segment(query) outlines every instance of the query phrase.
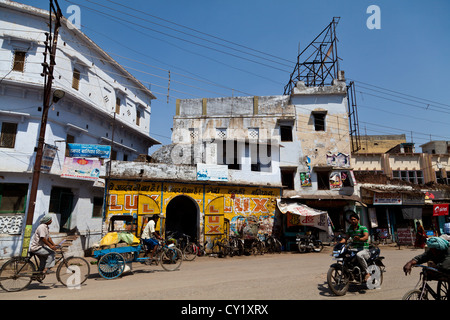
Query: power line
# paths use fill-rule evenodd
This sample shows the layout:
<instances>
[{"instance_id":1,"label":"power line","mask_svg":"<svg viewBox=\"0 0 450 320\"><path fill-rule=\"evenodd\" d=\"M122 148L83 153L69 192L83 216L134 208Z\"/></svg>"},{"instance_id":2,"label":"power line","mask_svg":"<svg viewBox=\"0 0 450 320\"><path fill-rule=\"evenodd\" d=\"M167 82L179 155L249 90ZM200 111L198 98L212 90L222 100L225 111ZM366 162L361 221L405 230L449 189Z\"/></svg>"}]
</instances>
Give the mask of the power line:
<instances>
[{"instance_id":1,"label":"power line","mask_svg":"<svg viewBox=\"0 0 450 320\"><path fill-rule=\"evenodd\" d=\"M210 50L214 51L228 55L250 62L257 64L283 72L289 72L289 71L264 63L257 61L228 52L215 48L205 45L189 40L176 36L170 34L162 31L130 21L110 14L105 13L85 5L79 5L89 10L94 11L98 13L121 21L127 23L158 33L178 40L191 44ZM70 3L74 3L72 1L64 0ZM124 14L123 12L120 13Z\"/></svg>"}]
</instances>

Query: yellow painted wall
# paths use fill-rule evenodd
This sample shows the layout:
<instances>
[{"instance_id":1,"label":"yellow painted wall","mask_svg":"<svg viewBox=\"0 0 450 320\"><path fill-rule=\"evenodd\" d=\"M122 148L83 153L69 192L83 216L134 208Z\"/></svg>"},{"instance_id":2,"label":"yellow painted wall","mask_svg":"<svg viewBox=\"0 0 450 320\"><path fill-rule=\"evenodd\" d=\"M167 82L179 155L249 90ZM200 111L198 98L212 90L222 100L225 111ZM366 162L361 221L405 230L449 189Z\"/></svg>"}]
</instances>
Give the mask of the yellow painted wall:
<instances>
[{"instance_id":1,"label":"yellow painted wall","mask_svg":"<svg viewBox=\"0 0 450 320\"><path fill-rule=\"evenodd\" d=\"M245 218L256 219L260 224L260 234L266 233L271 234L276 205L276 199L280 198L281 192L279 188L265 188L200 184L156 182L116 181L109 181L107 203L105 215L105 225L108 226L110 216L120 214L135 214L138 218L138 225L139 235L145 221L141 218L145 215L158 214L165 216L167 206L172 199L180 195L185 195L196 201L200 211L201 225L197 227L202 230L204 237L221 236L225 233L225 220L230 221L232 231Z\"/></svg>"}]
</instances>

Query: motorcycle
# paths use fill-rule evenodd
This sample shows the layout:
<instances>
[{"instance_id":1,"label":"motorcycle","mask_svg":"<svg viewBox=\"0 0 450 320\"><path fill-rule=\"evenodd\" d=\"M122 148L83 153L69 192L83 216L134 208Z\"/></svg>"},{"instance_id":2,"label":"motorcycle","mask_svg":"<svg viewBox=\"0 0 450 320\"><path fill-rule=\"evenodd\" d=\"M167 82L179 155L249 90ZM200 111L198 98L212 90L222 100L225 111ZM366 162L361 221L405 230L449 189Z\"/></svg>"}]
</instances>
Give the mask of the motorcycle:
<instances>
[{"instance_id":1,"label":"motorcycle","mask_svg":"<svg viewBox=\"0 0 450 320\"><path fill-rule=\"evenodd\" d=\"M345 244L346 243L338 243L334 246L332 256L336 262L331 265L327 273L327 282L330 289L336 296L342 296L346 294L349 288L350 284L363 285L366 273L366 272L361 269L356 256L358 250L351 247L351 243ZM375 246L369 247L370 257L367 262L370 275L366 283L368 289L375 289L380 287L383 281L383 274L385 271L385 267L382 261L384 257L380 256L380 249Z\"/></svg>"},{"instance_id":2,"label":"motorcycle","mask_svg":"<svg viewBox=\"0 0 450 320\"><path fill-rule=\"evenodd\" d=\"M306 236L299 234L296 235L296 243L298 246L299 252L302 253L313 251L314 252L321 252L323 249L323 244L321 240L314 239L314 235L313 237L309 231Z\"/></svg>"}]
</instances>

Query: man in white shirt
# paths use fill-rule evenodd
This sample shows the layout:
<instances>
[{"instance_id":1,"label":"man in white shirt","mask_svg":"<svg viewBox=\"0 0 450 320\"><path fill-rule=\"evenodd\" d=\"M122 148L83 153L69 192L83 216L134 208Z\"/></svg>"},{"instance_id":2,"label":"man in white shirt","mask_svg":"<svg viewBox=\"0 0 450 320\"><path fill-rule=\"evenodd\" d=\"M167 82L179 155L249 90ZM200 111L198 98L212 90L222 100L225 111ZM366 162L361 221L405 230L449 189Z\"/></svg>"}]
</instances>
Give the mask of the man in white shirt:
<instances>
[{"instance_id":1,"label":"man in white shirt","mask_svg":"<svg viewBox=\"0 0 450 320\"><path fill-rule=\"evenodd\" d=\"M49 234L49 226L52 222L52 218L51 215L47 214L40 220L40 224L36 230L31 240L30 245L30 251L38 256L40 261L39 270L45 272L43 273L48 273L55 264L55 251L57 247L52 240Z\"/></svg>"},{"instance_id":2,"label":"man in white shirt","mask_svg":"<svg viewBox=\"0 0 450 320\"><path fill-rule=\"evenodd\" d=\"M159 217L158 215L153 215L145 227L141 236L141 238L144 243L145 244L149 246L150 250L152 250L150 254L150 261L153 260L154 254L155 254L157 249L158 249L159 243L158 239L162 239L161 238L159 234L155 229L155 227L158 221Z\"/></svg>"}]
</instances>

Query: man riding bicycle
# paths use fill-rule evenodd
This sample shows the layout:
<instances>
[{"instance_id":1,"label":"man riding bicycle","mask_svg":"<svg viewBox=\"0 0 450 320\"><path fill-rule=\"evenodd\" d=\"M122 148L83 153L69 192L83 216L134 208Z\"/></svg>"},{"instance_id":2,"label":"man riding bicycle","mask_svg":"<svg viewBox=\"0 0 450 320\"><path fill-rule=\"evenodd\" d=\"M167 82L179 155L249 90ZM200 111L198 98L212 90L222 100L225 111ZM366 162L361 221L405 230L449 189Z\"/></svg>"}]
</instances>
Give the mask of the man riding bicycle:
<instances>
[{"instance_id":1,"label":"man riding bicycle","mask_svg":"<svg viewBox=\"0 0 450 320\"><path fill-rule=\"evenodd\" d=\"M404 265L403 269L406 275L411 273L412 266L424 263L429 261L429 265L433 267L446 274L450 275L450 245L448 241L440 237L432 237L427 239L426 243L428 250L421 254L415 257Z\"/></svg>"}]
</instances>

